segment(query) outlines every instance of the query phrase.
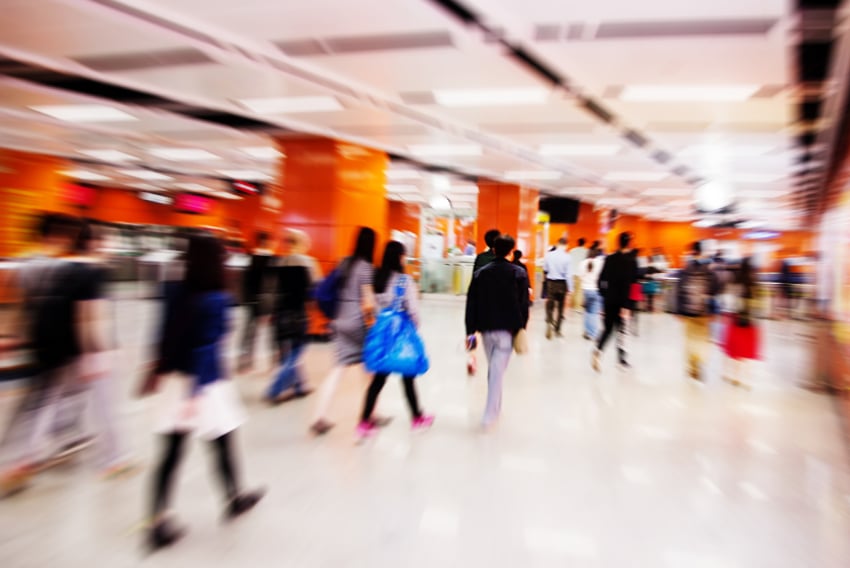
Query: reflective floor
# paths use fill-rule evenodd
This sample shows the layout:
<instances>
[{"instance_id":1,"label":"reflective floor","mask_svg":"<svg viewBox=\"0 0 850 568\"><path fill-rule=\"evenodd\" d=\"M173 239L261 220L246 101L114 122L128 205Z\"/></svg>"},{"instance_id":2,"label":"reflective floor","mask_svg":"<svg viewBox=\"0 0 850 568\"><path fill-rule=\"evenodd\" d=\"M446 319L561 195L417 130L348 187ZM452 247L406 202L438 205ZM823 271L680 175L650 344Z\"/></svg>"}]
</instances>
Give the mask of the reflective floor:
<instances>
[{"instance_id":1,"label":"reflective floor","mask_svg":"<svg viewBox=\"0 0 850 568\"><path fill-rule=\"evenodd\" d=\"M530 354L513 359L507 375L502 422L486 435L478 429L486 387L486 367L472 380L466 377L461 299L431 297L424 302L424 335L433 360L431 372L418 381L423 406L438 417L431 432L412 436L400 386L391 381L382 395L378 411L396 418L376 439L356 447L353 432L366 381L352 379L338 394L332 416L339 426L322 440L307 436L311 399L271 408L259 401L270 373L260 372L236 378L252 417L239 434L246 484L269 486L270 493L256 511L230 526L221 523L221 505L205 447L197 442L183 468L175 507L191 532L177 547L146 558L140 546L154 440L150 432L147 402L130 399L154 321L151 302L121 301L123 366L119 371L122 392L121 417L132 451L145 468L133 478L102 481L85 455L73 466L43 474L26 493L0 503L0 567L161 566L402 567L526 567L825 568L850 566L850 465L832 399L802 389L810 377L809 330L804 323L766 323L766 361L749 368L753 390L736 389L721 380L721 359L715 348L706 384L695 384L684 377L683 337L679 321L666 314L643 315L631 348L632 371L617 370L614 349L606 353L601 375L589 369L590 345L581 339L580 316L571 313L563 339L544 340L541 305L534 308ZM316 386L332 364L328 345L313 345L306 354L306 372ZM7 392L0 402L4 418L14 398Z\"/></svg>"}]
</instances>

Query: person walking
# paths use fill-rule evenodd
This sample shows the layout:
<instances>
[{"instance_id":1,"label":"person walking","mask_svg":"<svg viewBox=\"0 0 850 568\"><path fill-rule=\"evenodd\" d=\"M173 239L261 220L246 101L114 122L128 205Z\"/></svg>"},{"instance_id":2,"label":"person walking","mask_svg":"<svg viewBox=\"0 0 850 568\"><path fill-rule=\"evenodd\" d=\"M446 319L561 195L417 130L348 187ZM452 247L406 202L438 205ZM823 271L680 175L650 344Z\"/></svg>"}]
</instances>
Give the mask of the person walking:
<instances>
[{"instance_id":1,"label":"person walking","mask_svg":"<svg viewBox=\"0 0 850 568\"><path fill-rule=\"evenodd\" d=\"M619 235L619 250L606 258L598 280L598 290L603 299L604 307L604 329L592 354L592 368L599 373L601 369L601 358L604 348L612 333L616 330L618 334L618 359L621 367L628 367L624 338L626 332L624 319L625 313L630 307L630 293L632 284L636 281L638 272L637 262L631 251L632 234L628 232L624 232Z\"/></svg>"},{"instance_id":2,"label":"person walking","mask_svg":"<svg viewBox=\"0 0 850 568\"><path fill-rule=\"evenodd\" d=\"M363 348L367 330L375 318L375 301L373 284L374 270L373 264L376 235L374 229L363 227L359 230L352 255L341 262L340 268L342 275L338 290L338 312L331 324L333 345L335 350L336 364L321 386L317 404L310 429L314 435L323 435L333 428L334 424L328 420L327 416L339 383L343 376L358 370L363 362Z\"/></svg>"},{"instance_id":3,"label":"person walking","mask_svg":"<svg viewBox=\"0 0 850 568\"><path fill-rule=\"evenodd\" d=\"M231 299L225 288L225 248L219 240L210 235L191 237L186 255L185 276L182 282L171 282L166 285L163 324L158 344L158 358L155 366L140 390L141 395L157 393L159 414L156 429L162 440L162 450L154 470L150 524L146 537L147 547L155 550L171 545L184 536L186 530L176 525L169 511L176 475L183 457L186 439L191 434L209 441L216 456L216 469L224 490L226 519L233 519L252 509L263 498L264 490L243 491L236 465L234 432L245 420L233 383L223 376L223 344L227 329L227 312Z\"/></svg>"},{"instance_id":4,"label":"person walking","mask_svg":"<svg viewBox=\"0 0 850 568\"><path fill-rule=\"evenodd\" d=\"M725 354L723 379L727 382L735 386L750 388L749 377L742 376L741 369L747 361L758 360L760 356L759 341L759 331L753 317L753 305L756 295L755 291L758 284L757 274L750 257L746 257L742 261L740 267L729 286L734 292L736 305L732 314L727 318L722 345ZM730 362L733 369L729 370Z\"/></svg>"},{"instance_id":5,"label":"person walking","mask_svg":"<svg viewBox=\"0 0 850 568\"><path fill-rule=\"evenodd\" d=\"M374 291L378 310L389 308L396 300L396 290L403 290L402 309L407 312L415 325L419 328L420 316L418 291L414 280L405 274L405 249L402 243L395 241L390 241L385 248L381 265L374 276ZM375 373L366 393L360 421L355 434L361 439L373 435L378 427L373 418L373 413L379 396L389 375L388 373ZM415 384L416 376L402 376L402 383L410 411L413 431L427 430L434 423L434 416L424 414L421 410Z\"/></svg>"},{"instance_id":6,"label":"person walking","mask_svg":"<svg viewBox=\"0 0 850 568\"><path fill-rule=\"evenodd\" d=\"M484 238L487 250L477 255L474 262L473 271L473 275L480 269L490 263L496 258L493 247L495 239L499 237L502 233L497 229L491 229L486 232Z\"/></svg>"},{"instance_id":7,"label":"person walking","mask_svg":"<svg viewBox=\"0 0 850 568\"><path fill-rule=\"evenodd\" d=\"M469 289L466 306L466 318L467 348L472 349L475 343L475 334L480 332L488 364L488 390L486 406L481 425L487 429L499 418L502 404L503 378L511 356L516 335L527 327L529 315L528 279L524 271L510 263L507 258L515 246L515 240L507 234L497 238L494 243L496 258L492 263L475 274Z\"/></svg>"},{"instance_id":8,"label":"person walking","mask_svg":"<svg viewBox=\"0 0 850 568\"><path fill-rule=\"evenodd\" d=\"M579 270L584 299L584 331L583 338L589 340L596 340L599 332L599 314L601 310L601 298L598 287L599 276L605 262L598 249L590 249L588 258L581 263Z\"/></svg>"},{"instance_id":9,"label":"person walking","mask_svg":"<svg viewBox=\"0 0 850 568\"><path fill-rule=\"evenodd\" d=\"M567 251L567 238L560 238L554 251L548 253L544 260L544 270L546 277L547 300L546 305L546 338L551 339L553 335L561 336L561 328L564 317L564 312L568 294L572 292L573 287L572 268L572 260Z\"/></svg>"},{"instance_id":10,"label":"person walking","mask_svg":"<svg viewBox=\"0 0 850 568\"><path fill-rule=\"evenodd\" d=\"M696 240L692 245L692 257L681 274L677 293L678 312L685 324L687 370L688 376L695 380L703 380L703 365L711 341L710 324L716 305L715 299L719 286L718 278L710 267L710 261L702 256L702 243Z\"/></svg>"},{"instance_id":11,"label":"person walking","mask_svg":"<svg viewBox=\"0 0 850 568\"><path fill-rule=\"evenodd\" d=\"M267 391L266 399L273 404L278 404L297 398L302 398L312 393L301 375L299 362L307 342L308 322L307 305L311 291L321 278L320 270L315 259L307 254L310 247L309 236L301 230L287 229L284 234L284 255L275 261L273 269L276 273L275 298L272 317L274 333L277 341L280 367L275 378Z\"/></svg>"},{"instance_id":12,"label":"person walking","mask_svg":"<svg viewBox=\"0 0 850 568\"><path fill-rule=\"evenodd\" d=\"M257 247L251 256L250 263L245 271L243 279L243 301L247 307L245 324L238 363L239 372L249 371L253 366L255 340L260 322L271 313L272 305L271 283L273 271L271 269L274 259L274 254L269 248L269 235L263 231L256 234Z\"/></svg>"},{"instance_id":13,"label":"person walking","mask_svg":"<svg viewBox=\"0 0 850 568\"><path fill-rule=\"evenodd\" d=\"M4 342L4 349L28 346L33 355L34 373L18 406L13 412L2 439L2 447L11 458L12 465L0 476L0 494L10 495L25 489L36 474L58 460L64 461L91 444L91 436L67 437L69 428L57 428L61 406L70 402L75 404L86 393L80 382L79 359L81 355L78 312L82 302L90 299L91 287L86 285L82 267L69 261L80 233L82 223L76 218L61 214L45 214L39 223L40 249L36 255L25 261L17 276L17 286L22 296L19 313L13 315L20 321L11 328L19 330L20 336ZM59 430L66 440L57 453L48 450L50 434Z\"/></svg>"},{"instance_id":14,"label":"person walking","mask_svg":"<svg viewBox=\"0 0 850 568\"><path fill-rule=\"evenodd\" d=\"M583 308L583 296L582 279L580 271L581 264L588 258L589 250L585 245L587 241L583 238L579 238L578 245L569 252L571 260L571 269L573 281L571 303L572 308L578 310Z\"/></svg>"}]
</instances>

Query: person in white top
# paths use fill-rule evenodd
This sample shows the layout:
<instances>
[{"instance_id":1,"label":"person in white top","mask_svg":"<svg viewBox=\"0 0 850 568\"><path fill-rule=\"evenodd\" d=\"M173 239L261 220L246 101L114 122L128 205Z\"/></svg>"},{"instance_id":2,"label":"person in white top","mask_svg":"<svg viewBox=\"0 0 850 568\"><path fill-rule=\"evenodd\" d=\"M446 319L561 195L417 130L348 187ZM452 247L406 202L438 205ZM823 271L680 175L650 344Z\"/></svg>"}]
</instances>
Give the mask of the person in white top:
<instances>
[{"instance_id":1,"label":"person in white top","mask_svg":"<svg viewBox=\"0 0 850 568\"><path fill-rule=\"evenodd\" d=\"M588 258L581 263L578 273L584 298L584 339L595 340L598 334L599 326L599 316L601 304L601 298L598 288L598 279L604 264L604 259L598 249L591 249Z\"/></svg>"},{"instance_id":2,"label":"person in white top","mask_svg":"<svg viewBox=\"0 0 850 568\"><path fill-rule=\"evenodd\" d=\"M574 309L581 309L583 305L583 296L580 277L580 268L582 264L588 257L589 253L589 249L585 245L587 241L583 238L579 238L578 242L578 246L573 248L569 253L571 260L571 265L573 276L573 292L570 306Z\"/></svg>"},{"instance_id":3,"label":"person in white top","mask_svg":"<svg viewBox=\"0 0 850 568\"><path fill-rule=\"evenodd\" d=\"M564 237L558 240L557 248L546 255L544 262L544 271L546 275L547 298L546 307L546 314L547 326L546 335L547 339L551 339L553 333L559 336L561 335L561 327L564 317L564 310L567 300L567 295L573 292L572 261L567 249L567 241ZM557 316L553 315L557 309Z\"/></svg>"}]
</instances>

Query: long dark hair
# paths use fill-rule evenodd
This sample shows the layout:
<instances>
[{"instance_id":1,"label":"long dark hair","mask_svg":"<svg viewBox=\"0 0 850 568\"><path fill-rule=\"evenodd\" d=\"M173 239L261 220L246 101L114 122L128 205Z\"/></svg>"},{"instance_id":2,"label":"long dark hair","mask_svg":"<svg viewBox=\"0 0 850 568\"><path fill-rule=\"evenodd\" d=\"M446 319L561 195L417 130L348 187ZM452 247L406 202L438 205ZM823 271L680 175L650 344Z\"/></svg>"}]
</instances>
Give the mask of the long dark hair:
<instances>
[{"instance_id":1,"label":"long dark hair","mask_svg":"<svg viewBox=\"0 0 850 568\"><path fill-rule=\"evenodd\" d=\"M756 274L750 257L742 259L738 278L739 282L742 286L742 296L745 298L752 298L756 282Z\"/></svg>"},{"instance_id":2,"label":"long dark hair","mask_svg":"<svg viewBox=\"0 0 850 568\"><path fill-rule=\"evenodd\" d=\"M353 259L359 259L368 262L369 264L373 264L376 239L376 234L373 229L366 227L361 227L358 234L352 256Z\"/></svg>"},{"instance_id":3,"label":"long dark hair","mask_svg":"<svg viewBox=\"0 0 850 568\"><path fill-rule=\"evenodd\" d=\"M220 240L211 235L205 234L203 235L194 235L190 237L186 258L186 268L184 282L188 293L195 293L225 290L225 249Z\"/></svg>"},{"instance_id":4,"label":"long dark hair","mask_svg":"<svg viewBox=\"0 0 850 568\"><path fill-rule=\"evenodd\" d=\"M374 291L379 294L384 292L393 273L404 273L404 268L402 264L402 259L406 252L403 244L397 241L389 241L385 248L382 261L380 268L376 271L374 279Z\"/></svg>"}]
</instances>

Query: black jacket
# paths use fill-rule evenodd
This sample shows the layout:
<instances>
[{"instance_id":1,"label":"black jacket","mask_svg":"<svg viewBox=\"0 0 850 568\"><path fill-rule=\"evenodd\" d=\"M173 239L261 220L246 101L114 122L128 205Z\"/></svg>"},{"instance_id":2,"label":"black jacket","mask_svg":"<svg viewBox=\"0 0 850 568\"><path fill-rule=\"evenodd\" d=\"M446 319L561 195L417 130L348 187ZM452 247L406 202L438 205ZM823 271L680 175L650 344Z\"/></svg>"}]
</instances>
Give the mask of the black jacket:
<instances>
[{"instance_id":1,"label":"black jacket","mask_svg":"<svg viewBox=\"0 0 850 568\"><path fill-rule=\"evenodd\" d=\"M631 253L623 253L619 251L606 257L598 282L599 293L603 296L606 305L617 307L628 307L631 285L636 282L638 274L638 265L635 256Z\"/></svg>"},{"instance_id":2,"label":"black jacket","mask_svg":"<svg viewBox=\"0 0 850 568\"><path fill-rule=\"evenodd\" d=\"M502 258L493 261L475 273L468 291L466 310L466 326L467 336L476 332L495 331L507 331L514 333L526 327L529 316L529 281L525 271Z\"/></svg>"},{"instance_id":3,"label":"black jacket","mask_svg":"<svg viewBox=\"0 0 850 568\"><path fill-rule=\"evenodd\" d=\"M480 269L494 261L496 258L496 256L492 250L488 248L488 250L477 255L474 262L473 270L473 274L477 273Z\"/></svg>"}]
</instances>

